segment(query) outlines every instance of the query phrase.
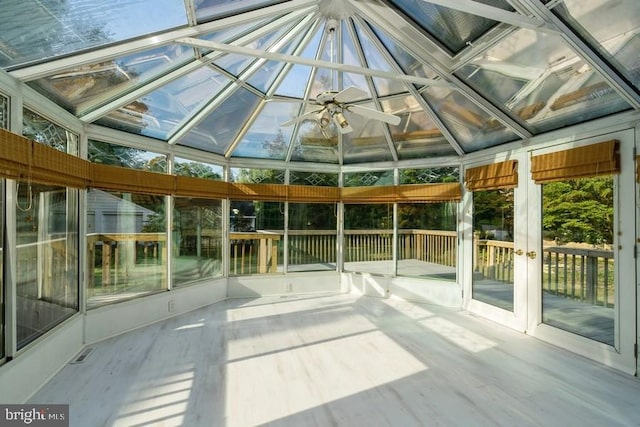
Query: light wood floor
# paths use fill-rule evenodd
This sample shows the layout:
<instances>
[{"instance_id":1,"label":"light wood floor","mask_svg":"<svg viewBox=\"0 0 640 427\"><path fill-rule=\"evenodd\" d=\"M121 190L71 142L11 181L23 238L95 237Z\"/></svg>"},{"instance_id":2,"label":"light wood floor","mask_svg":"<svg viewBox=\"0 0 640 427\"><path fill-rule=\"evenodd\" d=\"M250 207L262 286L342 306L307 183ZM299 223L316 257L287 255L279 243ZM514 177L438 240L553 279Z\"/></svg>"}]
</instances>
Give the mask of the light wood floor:
<instances>
[{"instance_id":1,"label":"light wood floor","mask_svg":"<svg viewBox=\"0 0 640 427\"><path fill-rule=\"evenodd\" d=\"M255 425L288 426L612 426L640 425L640 381L468 313L431 305L344 295L299 298L265 298L250 300L230 300L98 343L83 363L69 364L33 397L32 403L70 403L71 426L251 426Z\"/></svg>"}]
</instances>

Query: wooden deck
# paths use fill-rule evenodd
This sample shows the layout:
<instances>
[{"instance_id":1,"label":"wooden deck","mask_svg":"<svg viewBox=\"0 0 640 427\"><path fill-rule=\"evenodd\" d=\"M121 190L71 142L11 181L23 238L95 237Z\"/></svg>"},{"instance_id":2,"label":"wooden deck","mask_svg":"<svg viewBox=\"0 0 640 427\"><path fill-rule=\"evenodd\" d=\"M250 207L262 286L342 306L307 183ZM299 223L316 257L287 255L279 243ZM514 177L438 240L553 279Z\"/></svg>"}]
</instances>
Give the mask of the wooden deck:
<instances>
[{"instance_id":1,"label":"wooden deck","mask_svg":"<svg viewBox=\"0 0 640 427\"><path fill-rule=\"evenodd\" d=\"M92 352L83 363L67 365L30 400L34 403L70 403L71 426L258 426L428 426L637 426L640 419L640 381L540 341L465 312L436 306L348 295L329 295L303 298L262 298L251 300L228 300L95 344Z\"/></svg>"}]
</instances>

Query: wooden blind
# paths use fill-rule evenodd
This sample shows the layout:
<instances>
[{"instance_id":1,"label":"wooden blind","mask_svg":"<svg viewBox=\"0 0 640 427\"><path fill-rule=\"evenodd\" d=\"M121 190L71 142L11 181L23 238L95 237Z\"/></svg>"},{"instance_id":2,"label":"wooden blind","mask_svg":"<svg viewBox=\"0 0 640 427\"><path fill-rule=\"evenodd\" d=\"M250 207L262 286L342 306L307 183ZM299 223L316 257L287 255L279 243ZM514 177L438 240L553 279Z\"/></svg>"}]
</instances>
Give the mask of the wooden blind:
<instances>
[{"instance_id":1,"label":"wooden blind","mask_svg":"<svg viewBox=\"0 0 640 427\"><path fill-rule=\"evenodd\" d=\"M640 156L637 156L636 159L636 181L639 182L640 182Z\"/></svg>"},{"instance_id":2,"label":"wooden blind","mask_svg":"<svg viewBox=\"0 0 640 427\"><path fill-rule=\"evenodd\" d=\"M367 186L365 187L346 187L341 189L341 198L344 203L358 204L373 203L394 203L396 199L396 188L393 186Z\"/></svg>"},{"instance_id":3,"label":"wooden blind","mask_svg":"<svg viewBox=\"0 0 640 427\"><path fill-rule=\"evenodd\" d=\"M511 160L467 169L465 172L465 184L468 190L472 191L489 190L503 188L512 188L516 187L518 183L517 164L517 160Z\"/></svg>"},{"instance_id":4,"label":"wooden blind","mask_svg":"<svg viewBox=\"0 0 640 427\"><path fill-rule=\"evenodd\" d=\"M91 174L89 162L80 158L60 151L56 149L37 142L32 141L22 136L0 129L0 175L6 178L22 180L33 182L79 188L85 188L90 181Z\"/></svg>"},{"instance_id":5,"label":"wooden blind","mask_svg":"<svg viewBox=\"0 0 640 427\"><path fill-rule=\"evenodd\" d=\"M287 199L292 202L327 202L327 203L340 201L340 188L336 187L318 186L288 185L287 188Z\"/></svg>"},{"instance_id":6,"label":"wooden blind","mask_svg":"<svg viewBox=\"0 0 640 427\"><path fill-rule=\"evenodd\" d=\"M285 201L287 198L287 186L280 184L255 184L233 183L229 183L229 198L232 200L259 201Z\"/></svg>"},{"instance_id":7,"label":"wooden blind","mask_svg":"<svg viewBox=\"0 0 640 427\"><path fill-rule=\"evenodd\" d=\"M175 195L179 196L196 197L207 198L226 199L229 194L229 184L226 182L219 181L186 176L175 176Z\"/></svg>"},{"instance_id":8,"label":"wooden blind","mask_svg":"<svg viewBox=\"0 0 640 427\"><path fill-rule=\"evenodd\" d=\"M438 183L436 184L413 184L394 186L350 187L342 188L342 202L347 203L357 204L370 203L432 203L450 201L459 201L461 198L461 189L459 183Z\"/></svg>"},{"instance_id":9,"label":"wooden blind","mask_svg":"<svg viewBox=\"0 0 640 427\"><path fill-rule=\"evenodd\" d=\"M584 177L620 173L619 143L616 139L604 142L532 157L531 175L534 181L538 184L562 180Z\"/></svg>"},{"instance_id":10,"label":"wooden blind","mask_svg":"<svg viewBox=\"0 0 640 427\"><path fill-rule=\"evenodd\" d=\"M93 188L131 192L146 194L161 194L166 195L175 193L175 177L171 175L100 164L96 163L91 163L92 177L91 185Z\"/></svg>"},{"instance_id":11,"label":"wooden blind","mask_svg":"<svg viewBox=\"0 0 640 427\"><path fill-rule=\"evenodd\" d=\"M396 187L396 201L399 203L433 203L451 201L461 201L461 187L459 183L434 183L431 184L400 185Z\"/></svg>"}]
</instances>

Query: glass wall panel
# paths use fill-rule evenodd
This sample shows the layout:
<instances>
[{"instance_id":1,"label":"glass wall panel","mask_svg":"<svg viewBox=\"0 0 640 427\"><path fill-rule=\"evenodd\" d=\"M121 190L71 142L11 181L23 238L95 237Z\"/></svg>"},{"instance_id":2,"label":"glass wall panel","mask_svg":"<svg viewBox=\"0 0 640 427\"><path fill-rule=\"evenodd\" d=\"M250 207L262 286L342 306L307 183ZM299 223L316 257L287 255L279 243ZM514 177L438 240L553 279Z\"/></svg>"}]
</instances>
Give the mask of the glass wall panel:
<instances>
[{"instance_id":1,"label":"glass wall panel","mask_svg":"<svg viewBox=\"0 0 640 427\"><path fill-rule=\"evenodd\" d=\"M344 206L344 271L366 272L375 274L394 275L393 254L393 204L357 204Z\"/></svg>"},{"instance_id":2,"label":"glass wall panel","mask_svg":"<svg viewBox=\"0 0 640 427\"><path fill-rule=\"evenodd\" d=\"M18 350L78 311L79 307L78 224L78 190L59 187L33 184L25 182L17 182L16 219L16 312L17 340Z\"/></svg>"},{"instance_id":3,"label":"glass wall panel","mask_svg":"<svg viewBox=\"0 0 640 427\"><path fill-rule=\"evenodd\" d=\"M479 301L510 311L514 310L514 249L513 245L514 217L514 193L513 189L473 191L473 257L472 298Z\"/></svg>"},{"instance_id":4,"label":"glass wall panel","mask_svg":"<svg viewBox=\"0 0 640 427\"><path fill-rule=\"evenodd\" d=\"M289 176L289 183L293 185L302 185L321 186L338 187L338 173L307 172L291 170Z\"/></svg>"},{"instance_id":5,"label":"glass wall panel","mask_svg":"<svg viewBox=\"0 0 640 427\"><path fill-rule=\"evenodd\" d=\"M288 271L303 271L336 270L337 205L333 203L289 203L288 208Z\"/></svg>"},{"instance_id":6,"label":"glass wall panel","mask_svg":"<svg viewBox=\"0 0 640 427\"><path fill-rule=\"evenodd\" d=\"M88 160L92 162L97 163L134 169L155 172L167 172L167 161L165 155L135 148L127 147L115 144L93 140L89 140L88 145Z\"/></svg>"},{"instance_id":7,"label":"glass wall panel","mask_svg":"<svg viewBox=\"0 0 640 427\"><path fill-rule=\"evenodd\" d=\"M278 184L284 184L285 180L285 170L259 169L236 168L230 168L230 182L247 183Z\"/></svg>"},{"instance_id":8,"label":"glass wall panel","mask_svg":"<svg viewBox=\"0 0 640 427\"><path fill-rule=\"evenodd\" d=\"M74 155L78 155L78 136L75 134L28 109L24 107L23 112L23 136L37 142L54 148L61 151Z\"/></svg>"},{"instance_id":9,"label":"glass wall panel","mask_svg":"<svg viewBox=\"0 0 640 427\"><path fill-rule=\"evenodd\" d=\"M167 289L167 262L165 200L165 196L112 192L92 189L87 192L87 233L88 307L93 307Z\"/></svg>"},{"instance_id":10,"label":"glass wall panel","mask_svg":"<svg viewBox=\"0 0 640 427\"><path fill-rule=\"evenodd\" d=\"M0 128L4 129L8 129L9 111L9 103L8 98L0 94Z\"/></svg>"},{"instance_id":11,"label":"glass wall panel","mask_svg":"<svg viewBox=\"0 0 640 427\"><path fill-rule=\"evenodd\" d=\"M344 173L344 187L371 186L379 185L381 186L394 185L394 174L393 170L387 170L383 171L374 171L358 172Z\"/></svg>"},{"instance_id":12,"label":"glass wall panel","mask_svg":"<svg viewBox=\"0 0 640 427\"><path fill-rule=\"evenodd\" d=\"M446 202L447 203L398 204L398 256L397 275L404 276L439 279L455 282L456 278L457 244L456 219L456 203Z\"/></svg>"},{"instance_id":13,"label":"glass wall panel","mask_svg":"<svg viewBox=\"0 0 640 427\"><path fill-rule=\"evenodd\" d=\"M223 241L222 226L222 201L205 199L181 197L175 197L174 200L172 237L173 241L172 260L173 264L172 285L176 287L202 280L220 276L223 274L222 267Z\"/></svg>"},{"instance_id":14,"label":"glass wall panel","mask_svg":"<svg viewBox=\"0 0 640 427\"><path fill-rule=\"evenodd\" d=\"M542 185L543 229L542 292L542 320L546 324L614 346L615 332L615 314L616 294L615 261L613 249L614 233L614 186L612 177L606 176L562 181Z\"/></svg>"},{"instance_id":15,"label":"glass wall panel","mask_svg":"<svg viewBox=\"0 0 640 427\"><path fill-rule=\"evenodd\" d=\"M269 274L283 272L284 254L283 250L284 226L284 216L285 202L244 201L231 201L230 218L230 275Z\"/></svg>"},{"instance_id":16,"label":"glass wall panel","mask_svg":"<svg viewBox=\"0 0 640 427\"><path fill-rule=\"evenodd\" d=\"M193 161L192 160L175 157L174 160L174 165L173 174L176 175L194 177L216 180L222 180L224 171L222 166Z\"/></svg>"}]
</instances>

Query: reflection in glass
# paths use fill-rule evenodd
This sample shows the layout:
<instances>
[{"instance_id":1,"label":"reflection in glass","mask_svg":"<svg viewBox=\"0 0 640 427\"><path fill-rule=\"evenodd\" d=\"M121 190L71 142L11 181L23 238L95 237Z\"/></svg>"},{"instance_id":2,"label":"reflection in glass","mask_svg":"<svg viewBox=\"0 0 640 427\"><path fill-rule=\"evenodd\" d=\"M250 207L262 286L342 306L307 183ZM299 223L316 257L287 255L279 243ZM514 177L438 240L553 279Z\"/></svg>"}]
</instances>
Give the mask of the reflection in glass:
<instances>
[{"instance_id":1,"label":"reflection in glass","mask_svg":"<svg viewBox=\"0 0 640 427\"><path fill-rule=\"evenodd\" d=\"M242 201L231 201L230 218L230 275L235 276L239 275L270 274L283 272L284 254L283 250L284 244L283 240L284 234L284 202Z\"/></svg>"},{"instance_id":2,"label":"reflection in glass","mask_svg":"<svg viewBox=\"0 0 640 427\"><path fill-rule=\"evenodd\" d=\"M16 321L18 350L78 311L79 307L78 224L78 190L23 182L18 182L16 210Z\"/></svg>"},{"instance_id":3,"label":"reflection in glass","mask_svg":"<svg viewBox=\"0 0 640 427\"><path fill-rule=\"evenodd\" d=\"M233 15L243 12L260 8L273 4L281 2L283 0L202 0L197 2L196 3L196 12L197 22L200 23L206 22L216 18Z\"/></svg>"},{"instance_id":4,"label":"reflection in glass","mask_svg":"<svg viewBox=\"0 0 640 427\"><path fill-rule=\"evenodd\" d=\"M515 32L461 69L457 74L479 92L496 103L503 106L537 132L542 132L582 122L622 111L630 107L611 87L598 72L591 67L568 46L558 34L540 33L525 28ZM530 47L535 45L535 51Z\"/></svg>"},{"instance_id":5,"label":"reflection in glass","mask_svg":"<svg viewBox=\"0 0 640 427\"><path fill-rule=\"evenodd\" d=\"M429 87L422 93L423 97L451 133L462 148L467 152L474 152L484 148L496 146L509 141L517 141L518 137L495 118L491 116L459 91L447 88Z\"/></svg>"},{"instance_id":6,"label":"reflection in glass","mask_svg":"<svg viewBox=\"0 0 640 427\"><path fill-rule=\"evenodd\" d=\"M336 211L337 207L335 203L289 203L288 207L289 211L288 236L288 271L307 271L336 270L336 253L337 221Z\"/></svg>"},{"instance_id":7,"label":"reflection in glass","mask_svg":"<svg viewBox=\"0 0 640 427\"><path fill-rule=\"evenodd\" d=\"M8 129L8 98L0 94L0 128L3 129Z\"/></svg>"},{"instance_id":8,"label":"reflection in glass","mask_svg":"<svg viewBox=\"0 0 640 427\"><path fill-rule=\"evenodd\" d=\"M203 107L210 98L216 95L230 82L228 78L208 67L201 67L147 94L133 102L112 112L98 120L96 123L109 127L164 140L168 139L170 134L195 112Z\"/></svg>"},{"instance_id":9,"label":"reflection in glass","mask_svg":"<svg viewBox=\"0 0 640 427\"><path fill-rule=\"evenodd\" d=\"M513 189L498 189L473 192L473 258L472 299L480 301L510 311L514 311L514 259L513 237L514 225L514 206Z\"/></svg>"},{"instance_id":10,"label":"reflection in glass","mask_svg":"<svg viewBox=\"0 0 640 427\"><path fill-rule=\"evenodd\" d=\"M452 155L458 155L445 138L440 130L413 95L407 95L381 101L383 111L399 116L402 120L397 126L389 125L392 138L400 159L419 158Z\"/></svg>"},{"instance_id":11,"label":"reflection in glass","mask_svg":"<svg viewBox=\"0 0 640 427\"><path fill-rule=\"evenodd\" d=\"M300 185L323 186L338 187L338 174L336 173L308 172L296 171L290 170L289 183L293 185Z\"/></svg>"},{"instance_id":12,"label":"reflection in glass","mask_svg":"<svg viewBox=\"0 0 640 427\"><path fill-rule=\"evenodd\" d=\"M103 103L115 98L124 91L151 80L167 72L171 69L194 58L193 50L185 46L177 44L171 44L97 63L90 64L67 70L28 83L31 87L41 92L74 114L82 114L98 104Z\"/></svg>"},{"instance_id":13,"label":"reflection in glass","mask_svg":"<svg viewBox=\"0 0 640 427\"><path fill-rule=\"evenodd\" d=\"M452 53L458 53L469 44L481 36L498 23L482 16L470 14L453 9L419 0L391 0L392 3L418 24ZM505 0L482 0L483 3L509 11L513 11L512 6Z\"/></svg>"},{"instance_id":14,"label":"reflection in glass","mask_svg":"<svg viewBox=\"0 0 640 427\"><path fill-rule=\"evenodd\" d=\"M556 3L552 10L593 46L619 70L636 88L640 91L640 58L637 53L640 49L640 9L636 0L596 0L588 2L581 0L566 0ZM603 25L603 23L616 23L613 25Z\"/></svg>"},{"instance_id":15,"label":"reflection in glass","mask_svg":"<svg viewBox=\"0 0 640 427\"><path fill-rule=\"evenodd\" d=\"M292 126L283 127L279 125L285 122L296 116L300 107L300 103L284 102L271 102L266 104L257 117L234 151L234 157L268 158L284 160L287 154L289 145L294 127Z\"/></svg>"},{"instance_id":16,"label":"reflection in glass","mask_svg":"<svg viewBox=\"0 0 640 427\"><path fill-rule=\"evenodd\" d=\"M0 20L0 66L4 67L48 58L124 40L188 24L183 0L120 0L115 8L112 0L43 1L37 0L10 1L3 5L3 15L12 18Z\"/></svg>"},{"instance_id":17,"label":"reflection in glass","mask_svg":"<svg viewBox=\"0 0 640 427\"><path fill-rule=\"evenodd\" d=\"M542 263L542 319L543 323L614 346L615 337L615 314L616 294L615 263L613 248L614 225L613 180L611 176L569 180L543 184L542 191L543 256Z\"/></svg>"},{"instance_id":18,"label":"reflection in glass","mask_svg":"<svg viewBox=\"0 0 640 427\"><path fill-rule=\"evenodd\" d=\"M398 256L397 275L402 276L437 279L455 282L456 278L457 245L456 218L456 203L451 202L443 203L420 203L416 204L404 203L398 205Z\"/></svg>"},{"instance_id":19,"label":"reflection in glass","mask_svg":"<svg viewBox=\"0 0 640 427\"><path fill-rule=\"evenodd\" d=\"M393 254L393 204L364 204L360 205L344 205L344 271L364 272L385 275L394 275Z\"/></svg>"},{"instance_id":20,"label":"reflection in glass","mask_svg":"<svg viewBox=\"0 0 640 427\"><path fill-rule=\"evenodd\" d=\"M199 124L188 133L178 144L219 154L224 154L228 147L234 140L258 104L260 100L258 96L244 88L240 88L226 99Z\"/></svg>"},{"instance_id":21,"label":"reflection in glass","mask_svg":"<svg viewBox=\"0 0 640 427\"><path fill-rule=\"evenodd\" d=\"M95 140L89 140L88 145L88 160L95 163L148 171L155 172L167 172L167 167L166 156L161 154L148 151Z\"/></svg>"},{"instance_id":22,"label":"reflection in glass","mask_svg":"<svg viewBox=\"0 0 640 427\"><path fill-rule=\"evenodd\" d=\"M173 174L183 176L196 177L205 179L222 180L224 171L222 166L214 165L185 159L178 157L174 157L174 163Z\"/></svg>"},{"instance_id":23,"label":"reflection in glass","mask_svg":"<svg viewBox=\"0 0 640 427\"><path fill-rule=\"evenodd\" d=\"M87 192L87 256L88 282L87 286L88 308L123 300L150 293L167 289L167 263L165 197L161 196L130 193L119 193L92 189Z\"/></svg>"},{"instance_id":24,"label":"reflection in glass","mask_svg":"<svg viewBox=\"0 0 640 427\"><path fill-rule=\"evenodd\" d=\"M222 260L223 248L221 200L215 200L180 197L174 197L173 219L174 223L172 233L173 241L172 260L173 266L172 285L176 287L206 279L222 276Z\"/></svg>"}]
</instances>

